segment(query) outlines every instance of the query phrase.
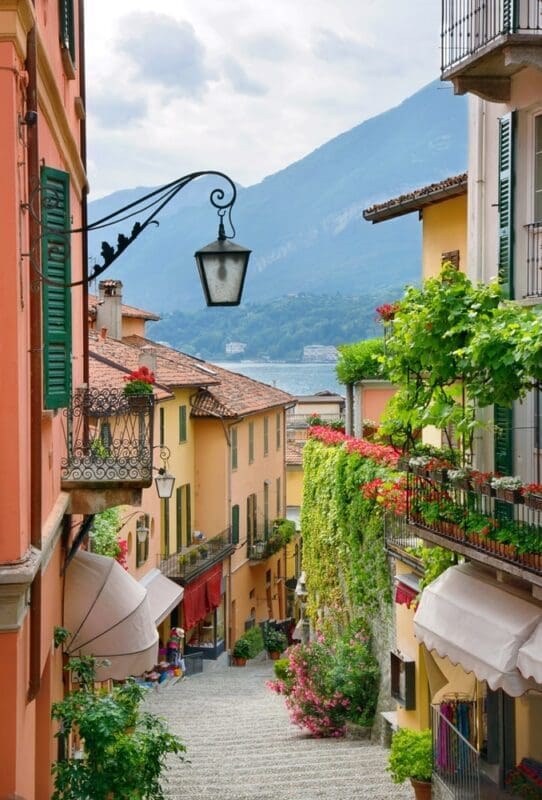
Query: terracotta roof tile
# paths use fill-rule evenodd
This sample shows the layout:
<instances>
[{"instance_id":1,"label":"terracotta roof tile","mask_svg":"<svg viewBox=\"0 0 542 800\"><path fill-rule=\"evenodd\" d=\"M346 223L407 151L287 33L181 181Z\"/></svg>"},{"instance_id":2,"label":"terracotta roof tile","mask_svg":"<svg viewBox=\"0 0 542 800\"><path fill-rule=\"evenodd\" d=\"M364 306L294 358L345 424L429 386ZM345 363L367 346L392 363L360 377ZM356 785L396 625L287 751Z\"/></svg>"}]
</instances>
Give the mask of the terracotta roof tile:
<instances>
[{"instance_id":1,"label":"terracotta roof tile","mask_svg":"<svg viewBox=\"0 0 542 800\"><path fill-rule=\"evenodd\" d=\"M363 215L364 219L375 223L410 213L415 210L419 210L428 205L467 193L467 173L462 173L417 189L409 193L403 194L380 204L376 204L364 210Z\"/></svg>"},{"instance_id":2,"label":"terracotta roof tile","mask_svg":"<svg viewBox=\"0 0 542 800\"><path fill-rule=\"evenodd\" d=\"M89 355L89 371L90 387L102 390L113 388L119 389L124 386L124 378L131 370L102 357L90 352ZM158 383L154 384L154 394L157 401L170 398L173 395L169 391Z\"/></svg>"},{"instance_id":3,"label":"terracotta roof tile","mask_svg":"<svg viewBox=\"0 0 542 800\"><path fill-rule=\"evenodd\" d=\"M183 365L174 363L169 359L164 359L157 353L155 376L158 383L169 389L177 387L203 387L217 380L204 371L188 363ZM109 337L103 338L95 331L89 331L89 351L125 368L129 372L137 368L140 364L140 348L125 341L116 340Z\"/></svg>"},{"instance_id":4,"label":"terracotta roof tile","mask_svg":"<svg viewBox=\"0 0 542 800\"><path fill-rule=\"evenodd\" d=\"M216 402L212 405L207 396L196 401L195 415L200 416L207 415L216 416L219 408L223 410L223 416L237 417L292 403L295 398L288 393L253 379L185 354L166 346L138 336L131 336L123 340L139 346L150 345L163 357L181 365L191 364L208 373L216 383L207 387L208 394Z\"/></svg>"},{"instance_id":5,"label":"terracotta roof tile","mask_svg":"<svg viewBox=\"0 0 542 800\"><path fill-rule=\"evenodd\" d=\"M303 448L305 444L305 441L287 441L285 459L286 461L286 465L293 466L301 466L303 462Z\"/></svg>"},{"instance_id":6,"label":"terracotta roof tile","mask_svg":"<svg viewBox=\"0 0 542 800\"><path fill-rule=\"evenodd\" d=\"M147 311L139 308L124 304L121 304L121 312L123 316L143 319L147 321L156 321L160 320L160 316L153 312ZM92 318L94 318L96 314L96 309L99 299L96 295L89 294L88 298L89 312Z\"/></svg>"}]
</instances>

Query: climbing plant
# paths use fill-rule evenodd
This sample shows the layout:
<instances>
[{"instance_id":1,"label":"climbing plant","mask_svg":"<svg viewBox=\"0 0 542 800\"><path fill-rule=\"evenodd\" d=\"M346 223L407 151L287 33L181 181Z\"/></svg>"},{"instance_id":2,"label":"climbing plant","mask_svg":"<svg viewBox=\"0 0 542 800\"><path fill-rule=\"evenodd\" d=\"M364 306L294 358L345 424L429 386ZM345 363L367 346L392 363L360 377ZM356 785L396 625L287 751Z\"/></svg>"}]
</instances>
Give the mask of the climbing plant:
<instances>
[{"instance_id":1,"label":"climbing plant","mask_svg":"<svg viewBox=\"0 0 542 800\"><path fill-rule=\"evenodd\" d=\"M370 378L387 378L386 368L381 357L384 352L384 340L379 337L345 345L338 345L339 357L336 368L336 372L340 382L344 384L352 384Z\"/></svg>"}]
</instances>

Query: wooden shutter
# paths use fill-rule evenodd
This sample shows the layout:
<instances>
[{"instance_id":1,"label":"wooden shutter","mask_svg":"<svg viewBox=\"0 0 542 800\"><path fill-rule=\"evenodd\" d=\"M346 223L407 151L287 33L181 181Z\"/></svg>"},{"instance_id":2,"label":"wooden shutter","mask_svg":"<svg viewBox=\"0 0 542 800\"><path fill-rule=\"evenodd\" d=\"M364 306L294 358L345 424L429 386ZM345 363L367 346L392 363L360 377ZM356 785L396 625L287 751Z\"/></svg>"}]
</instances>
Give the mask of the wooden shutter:
<instances>
[{"instance_id":1,"label":"wooden shutter","mask_svg":"<svg viewBox=\"0 0 542 800\"><path fill-rule=\"evenodd\" d=\"M494 423L495 427L494 440L494 470L502 475L513 475L513 409L495 405L494 408ZM513 519L513 505L499 501L495 501L495 515L501 519Z\"/></svg>"},{"instance_id":2,"label":"wooden shutter","mask_svg":"<svg viewBox=\"0 0 542 800\"><path fill-rule=\"evenodd\" d=\"M59 0L59 20L60 40L61 46L68 51L73 63L75 63L75 36L74 17L73 0Z\"/></svg>"},{"instance_id":3,"label":"wooden shutter","mask_svg":"<svg viewBox=\"0 0 542 800\"><path fill-rule=\"evenodd\" d=\"M180 552L183 544L182 540L183 522L183 486L176 488L176 551Z\"/></svg>"},{"instance_id":4,"label":"wooden shutter","mask_svg":"<svg viewBox=\"0 0 542 800\"><path fill-rule=\"evenodd\" d=\"M182 443L187 441L187 409L186 405L180 405L179 408L179 442Z\"/></svg>"},{"instance_id":5,"label":"wooden shutter","mask_svg":"<svg viewBox=\"0 0 542 800\"><path fill-rule=\"evenodd\" d=\"M231 464L232 470L238 469L238 437L236 428L232 428L231 433Z\"/></svg>"},{"instance_id":6,"label":"wooden shutter","mask_svg":"<svg viewBox=\"0 0 542 800\"><path fill-rule=\"evenodd\" d=\"M513 255L513 229L514 205L513 201L514 167L514 139L515 117L514 111L499 119L499 158L498 199L499 230L498 265L499 279L501 283L505 297L512 298L514 293Z\"/></svg>"},{"instance_id":7,"label":"wooden shutter","mask_svg":"<svg viewBox=\"0 0 542 800\"><path fill-rule=\"evenodd\" d=\"M239 544L239 532L240 510L239 505L234 505L232 508L232 544Z\"/></svg>"},{"instance_id":8,"label":"wooden shutter","mask_svg":"<svg viewBox=\"0 0 542 800\"><path fill-rule=\"evenodd\" d=\"M68 406L71 390L71 349L72 341L71 318L71 289L63 284L71 282L70 237L60 232L70 230L69 185L69 174L47 167L43 167L41 173L42 270L45 277L56 282L60 285L43 284L43 334L44 406L49 410Z\"/></svg>"}]
</instances>

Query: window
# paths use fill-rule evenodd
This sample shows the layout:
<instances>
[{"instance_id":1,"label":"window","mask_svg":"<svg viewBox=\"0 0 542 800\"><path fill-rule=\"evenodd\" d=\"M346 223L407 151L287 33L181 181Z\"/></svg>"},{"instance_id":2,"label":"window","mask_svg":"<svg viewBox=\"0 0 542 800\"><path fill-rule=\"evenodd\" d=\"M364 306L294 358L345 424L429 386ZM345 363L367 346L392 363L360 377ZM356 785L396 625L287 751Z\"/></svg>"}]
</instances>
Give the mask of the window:
<instances>
[{"instance_id":1,"label":"window","mask_svg":"<svg viewBox=\"0 0 542 800\"><path fill-rule=\"evenodd\" d=\"M232 470L237 469L238 465L238 433L237 428L231 428L231 466Z\"/></svg>"},{"instance_id":2,"label":"window","mask_svg":"<svg viewBox=\"0 0 542 800\"><path fill-rule=\"evenodd\" d=\"M71 290L67 287L43 282L43 357L44 383L44 408L51 409L66 407L69 403L71 388L71 347L72 341L71 318ZM44 277L65 285L71 281L71 270L69 238L60 232L70 229L69 177L67 173L44 166L41 171L41 217L43 235L41 257Z\"/></svg>"},{"instance_id":3,"label":"window","mask_svg":"<svg viewBox=\"0 0 542 800\"><path fill-rule=\"evenodd\" d=\"M250 422L248 428L248 435L249 439L248 444L248 460L249 464L253 463L254 459L254 422Z\"/></svg>"},{"instance_id":4,"label":"window","mask_svg":"<svg viewBox=\"0 0 542 800\"><path fill-rule=\"evenodd\" d=\"M267 456L269 452L269 417L265 416L263 422L263 450L264 456Z\"/></svg>"},{"instance_id":5,"label":"window","mask_svg":"<svg viewBox=\"0 0 542 800\"><path fill-rule=\"evenodd\" d=\"M139 567L147 561L149 553L150 518L148 514L143 514L136 520L136 567Z\"/></svg>"},{"instance_id":6,"label":"window","mask_svg":"<svg viewBox=\"0 0 542 800\"><path fill-rule=\"evenodd\" d=\"M191 493L190 484L184 484L176 489L176 551L179 552L182 548L192 544L191 501Z\"/></svg>"},{"instance_id":7,"label":"window","mask_svg":"<svg viewBox=\"0 0 542 800\"><path fill-rule=\"evenodd\" d=\"M159 443L160 447L163 447L165 443L165 409L162 407L160 407L159 412Z\"/></svg>"},{"instance_id":8,"label":"window","mask_svg":"<svg viewBox=\"0 0 542 800\"><path fill-rule=\"evenodd\" d=\"M232 508L232 544L239 544L239 530L240 514L240 510L239 505L233 505Z\"/></svg>"},{"instance_id":9,"label":"window","mask_svg":"<svg viewBox=\"0 0 542 800\"><path fill-rule=\"evenodd\" d=\"M453 267L457 270L459 270L460 262L460 250L455 250L453 251L443 252L441 255L441 264L447 263L451 263Z\"/></svg>"},{"instance_id":10,"label":"window","mask_svg":"<svg viewBox=\"0 0 542 800\"><path fill-rule=\"evenodd\" d=\"M281 479L279 476L276 480L276 514L277 518L282 517L282 504L281 483Z\"/></svg>"},{"instance_id":11,"label":"window","mask_svg":"<svg viewBox=\"0 0 542 800\"><path fill-rule=\"evenodd\" d=\"M269 533L269 482L265 480L263 489L264 493L264 535L267 540Z\"/></svg>"},{"instance_id":12,"label":"window","mask_svg":"<svg viewBox=\"0 0 542 800\"><path fill-rule=\"evenodd\" d=\"M282 420L282 416L279 412L276 415L276 449L279 450L281 446L281 438Z\"/></svg>"},{"instance_id":13,"label":"window","mask_svg":"<svg viewBox=\"0 0 542 800\"><path fill-rule=\"evenodd\" d=\"M179 443L183 443L187 441L187 409L186 405L180 405L179 408Z\"/></svg>"},{"instance_id":14,"label":"window","mask_svg":"<svg viewBox=\"0 0 542 800\"><path fill-rule=\"evenodd\" d=\"M542 222L542 114L535 118L535 141L534 156L535 160L534 169L534 222Z\"/></svg>"},{"instance_id":15,"label":"window","mask_svg":"<svg viewBox=\"0 0 542 800\"><path fill-rule=\"evenodd\" d=\"M75 63L76 59L75 44L75 31L74 8L73 0L59 0L59 36L62 55L62 59L65 73L69 79L75 79Z\"/></svg>"}]
</instances>

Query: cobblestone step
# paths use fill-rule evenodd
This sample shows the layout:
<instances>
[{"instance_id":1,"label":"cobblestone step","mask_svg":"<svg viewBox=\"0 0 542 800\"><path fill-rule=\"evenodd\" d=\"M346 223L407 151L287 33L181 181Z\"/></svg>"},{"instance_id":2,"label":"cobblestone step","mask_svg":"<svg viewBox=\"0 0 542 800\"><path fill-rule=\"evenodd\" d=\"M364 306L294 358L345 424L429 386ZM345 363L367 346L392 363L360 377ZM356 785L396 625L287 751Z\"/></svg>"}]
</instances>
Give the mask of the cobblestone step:
<instances>
[{"instance_id":1,"label":"cobblestone step","mask_svg":"<svg viewBox=\"0 0 542 800\"><path fill-rule=\"evenodd\" d=\"M167 797L199 800L332 800L411 800L413 793L409 785L395 786L386 772L387 750L366 740L314 739L291 724L283 699L268 689L264 683L272 677L272 662L262 660L251 662L244 668L229 667L224 657L219 663L206 664L203 674L185 679L149 697L147 704L149 709L167 719L171 730L180 736L187 747L190 765L171 760L165 792Z\"/></svg>"}]
</instances>

